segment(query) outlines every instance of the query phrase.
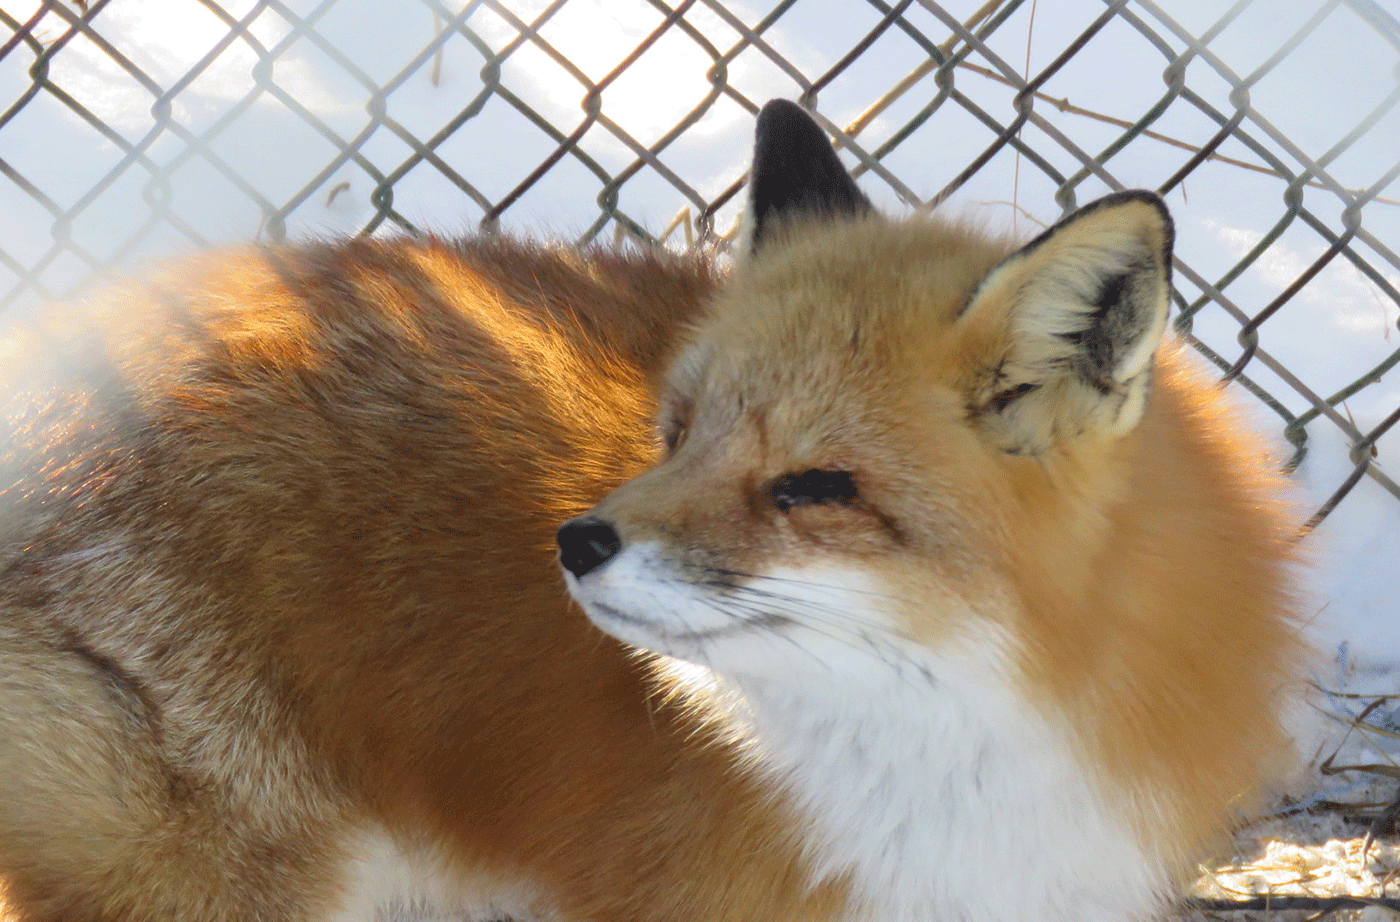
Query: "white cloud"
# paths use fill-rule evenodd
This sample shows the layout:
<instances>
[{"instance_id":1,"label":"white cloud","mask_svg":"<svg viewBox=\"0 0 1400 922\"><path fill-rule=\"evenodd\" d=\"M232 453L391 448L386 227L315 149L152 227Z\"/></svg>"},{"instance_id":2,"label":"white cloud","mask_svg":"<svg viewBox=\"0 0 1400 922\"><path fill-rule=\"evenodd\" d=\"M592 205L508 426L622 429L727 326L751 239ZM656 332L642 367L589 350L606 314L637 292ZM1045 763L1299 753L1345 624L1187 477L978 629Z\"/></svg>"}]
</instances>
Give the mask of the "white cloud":
<instances>
[{"instance_id":1,"label":"white cloud","mask_svg":"<svg viewBox=\"0 0 1400 922\"><path fill-rule=\"evenodd\" d=\"M1328 319L1339 329L1355 333L1380 335L1388 341L1392 338L1400 308L1344 256L1339 254L1296 295L1298 301L1324 310ZM1274 242L1250 267L1248 274L1274 292L1282 292L1327 251L1321 243L1301 248L1280 239ZM1235 259L1243 258L1262 238L1262 234L1253 230L1226 226L1205 218L1202 223ZM1400 289L1400 275L1388 273L1383 275L1392 286Z\"/></svg>"}]
</instances>

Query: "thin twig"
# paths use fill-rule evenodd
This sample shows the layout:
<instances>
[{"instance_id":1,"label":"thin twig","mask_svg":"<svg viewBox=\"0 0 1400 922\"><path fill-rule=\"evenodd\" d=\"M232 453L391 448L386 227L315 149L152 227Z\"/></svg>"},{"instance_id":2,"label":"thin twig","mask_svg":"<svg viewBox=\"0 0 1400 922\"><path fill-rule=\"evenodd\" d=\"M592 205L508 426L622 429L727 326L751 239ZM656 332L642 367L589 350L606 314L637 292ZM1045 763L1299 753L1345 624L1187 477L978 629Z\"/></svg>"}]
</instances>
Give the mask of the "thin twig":
<instances>
[{"instance_id":1,"label":"thin twig","mask_svg":"<svg viewBox=\"0 0 1400 922\"><path fill-rule=\"evenodd\" d=\"M1067 97L1057 98L1038 91L1033 94L1035 98L1052 105L1062 112L1086 118L1130 130L1136 123L1072 104ZM1281 176L1278 172L1267 167L1212 152L1207 159L1273 176ZM1142 130L1142 135L1180 149L1195 153L1201 151L1200 147L1170 136L1150 130ZM1015 84L1004 76L988 68L962 61L958 66L1000 83L1015 88ZM1377 196L1372 201L1393 205L1400 205L1400 200ZM1325 188L1322 183L1312 180L1306 184L1315 188Z\"/></svg>"},{"instance_id":2,"label":"thin twig","mask_svg":"<svg viewBox=\"0 0 1400 922\"><path fill-rule=\"evenodd\" d=\"M1187 908L1208 912L1265 911L1303 910L1314 911L1328 911L1341 909L1376 906L1392 910L1400 910L1400 898L1376 897L1350 897L1266 896L1243 900L1189 898L1182 903Z\"/></svg>"},{"instance_id":3,"label":"thin twig","mask_svg":"<svg viewBox=\"0 0 1400 922\"><path fill-rule=\"evenodd\" d=\"M939 66L938 60L931 56L870 106L845 128L845 133L852 137L856 136L887 108L912 87ZM969 33L992 15L1004 4L1007 0L989 0L962 24ZM956 34L939 46L939 50L948 58L960 40Z\"/></svg>"}]
</instances>

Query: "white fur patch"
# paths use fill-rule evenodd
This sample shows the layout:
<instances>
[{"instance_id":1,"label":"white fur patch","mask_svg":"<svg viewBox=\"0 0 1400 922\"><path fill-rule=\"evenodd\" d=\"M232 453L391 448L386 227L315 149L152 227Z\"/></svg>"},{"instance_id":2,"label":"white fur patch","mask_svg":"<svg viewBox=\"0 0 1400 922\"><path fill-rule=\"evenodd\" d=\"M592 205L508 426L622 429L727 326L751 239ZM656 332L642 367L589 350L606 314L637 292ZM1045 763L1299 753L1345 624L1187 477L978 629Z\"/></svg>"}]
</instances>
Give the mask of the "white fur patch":
<instances>
[{"instance_id":1,"label":"white fur patch","mask_svg":"<svg viewBox=\"0 0 1400 922\"><path fill-rule=\"evenodd\" d=\"M1133 835L1114 798L1065 726L1038 710L1017 689L1014 640L971 612L941 612L940 622L961 625L935 648L908 639L897 626L915 610L860 571L839 565L776 571L731 592L677 579L659 547L630 548L574 589L582 602L616 610L617 618L595 614L594 621L623 639L708 666L743 705L726 711L774 782L789 791L808 819L808 854L817 878L850 875L862 903L854 916L890 922L1026 922L1120 922L1148 918L1160 907L1166 881Z\"/></svg>"},{"instance_id":2,"label":"white fur patch","mask_svg":"<svg viewBox=\"0 0 1400 922\"><path fill-rule=\"evenodd\" d=\"M352 856L344 871L344 897L323 922L496 922L508 918L517 922L555 922L557 915L543 911L528 887L496 876L453 867L430 850L404 850L381 831L364 832L348 850Z\"/></svg>"},{"instance_id":3,"label":"white fur patch","mask_svg":"<svg viewBox=\"0 0 1400 922\"><path fill-rule=\"evenodd\" d=\"M853 679L866 674L871 658L894 671L913 664L898 655L897 601L881 594L858 574L833 574L828 582L813 584L803 576L791 581L784 573L745 579L733 593L718 588L714 580L684 575L659 543L641 542L628 545L605 566L579 579L565 573L571 591L595 625L625 642L707 667L724 674L806 676L813 681L827 681L839 674Z\"/></svg>"},{"instance_id":4,"label":"white fur patch","mask_svg":"<svg viewBox=\"0 0 1400 922\"><path fill-rule=\"evenodd\" d=\"M589 618L603 630L630 644L710 666L704 651L727 636L752 633L744 615L712 604L714 593L712 587L687 580L679 573L660 545L650 542L630 543L605 565L579 579L565 572L566 584Z\"/></svg>"},{"instance_id":5,"label":"white fur patch","mask_svg":"<svg viewBox=\"0 0 1400 922\"><path fill-rule=\"evenodd\" d=\"M1041 715L1015 688L1013 643L1007 635L968 613L956 635L934 649L906 642L897 646L898 665L890 662L892 648L868 648L866 680L813 683L735 679L753 709L756 739L813 821L812 854L820 873L837 875L853 869L871 918L890 920L1117 922L1148 917L1158 905L1164 882L1111 804L1069 733ZM847 618L875 626L888 618L886 599L873 585L856 594L862 576L840 566L779 574L788 584L809 586L813 604L823 596L844 606ZM821 587L849 587L837 595Z\"/></svg>"}]
</instances>

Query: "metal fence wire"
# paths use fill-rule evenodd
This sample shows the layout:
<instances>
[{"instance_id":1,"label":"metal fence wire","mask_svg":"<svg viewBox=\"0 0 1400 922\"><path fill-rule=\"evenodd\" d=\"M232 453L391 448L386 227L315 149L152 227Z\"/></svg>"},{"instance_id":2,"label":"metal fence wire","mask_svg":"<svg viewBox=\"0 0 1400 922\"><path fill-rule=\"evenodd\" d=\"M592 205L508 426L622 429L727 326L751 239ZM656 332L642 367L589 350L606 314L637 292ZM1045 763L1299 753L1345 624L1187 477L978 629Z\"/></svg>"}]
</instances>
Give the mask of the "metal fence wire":
<instances>
[{"instance_id":1,"label":"metal fence wire","mask_svg":"<svg viewBox=\"0 0 1400 922\"><path fill-rule=\"evenodd\" d=\"M989 207L1025 232L1111 189L1157 187L1178 214L1175 325L1228 378L1249 390L1286 439L1290 471L1310 452L1333 451L1314 525L1349 495L1400 499L1400 487L1384 463L1400 451L1400 388L1382 379L1400 360L1391 334L1400 306L1400 226L1400 23L1374 0L1236 0L1060 0L1037 11L1037 0L891 0L474 0L455 10L435 0L166 0L136 4L91 0L3 0L0 32L0 301L9 311L80 293L99 272L149 254L255 236L271 240L331 230L363 234L425 231L423 216L487 230L581 227L580 243L621 236L667 246L726 248L737 217L752 116L770 96L796 98L816 112L871 195L889 209Z\"/></svg>"}]
</instances>

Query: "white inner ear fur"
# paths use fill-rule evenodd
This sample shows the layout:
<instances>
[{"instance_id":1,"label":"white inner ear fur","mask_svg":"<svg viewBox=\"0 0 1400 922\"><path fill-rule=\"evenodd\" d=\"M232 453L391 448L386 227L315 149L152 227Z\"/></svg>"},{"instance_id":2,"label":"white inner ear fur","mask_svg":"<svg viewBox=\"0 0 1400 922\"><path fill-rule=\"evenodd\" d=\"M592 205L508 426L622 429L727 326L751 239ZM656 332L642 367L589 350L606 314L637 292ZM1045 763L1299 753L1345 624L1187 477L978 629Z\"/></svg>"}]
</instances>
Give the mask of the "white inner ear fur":
<instances>
[{"instance_id":1,"label":"white inner ear fur","mask_svg":"<svg viewBox=\"0 0 1400 922\"><path fill-rule=\"evenodd\" d=\"M994 269L979 288L966 314L970 317L990 311L1004 315L1006 354L987 357L994 369L972 400L989 432L1008 452L1037 454L1062 439L1089 433L1118 438L1136 426L1145 408L1153 357L1165 330L1169 301L1170 224L1161 209L1138 197L1120 201L1091 207L1067 218L1041 238Z\"/></svg>"}]
</instances>

